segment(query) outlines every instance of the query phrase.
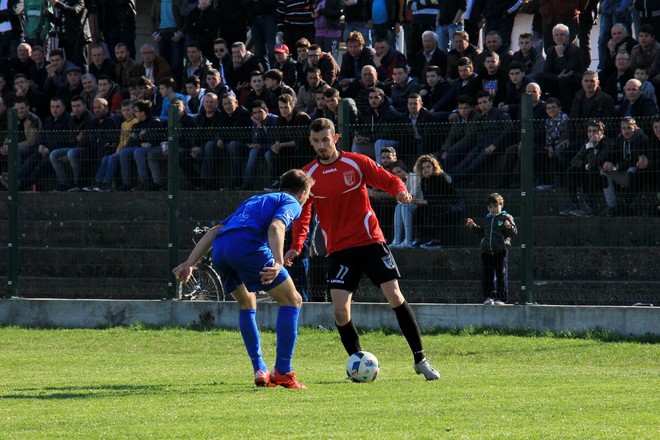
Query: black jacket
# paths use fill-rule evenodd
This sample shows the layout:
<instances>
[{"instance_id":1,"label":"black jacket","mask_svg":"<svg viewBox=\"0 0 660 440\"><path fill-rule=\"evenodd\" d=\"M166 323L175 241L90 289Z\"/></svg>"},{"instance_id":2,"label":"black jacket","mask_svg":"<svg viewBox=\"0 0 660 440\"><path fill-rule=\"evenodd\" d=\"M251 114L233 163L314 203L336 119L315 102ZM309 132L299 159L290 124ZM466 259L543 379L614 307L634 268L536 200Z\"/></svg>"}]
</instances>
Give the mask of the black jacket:
<instances>
[{"instance_id":1,"label":"black jacket","mask_svg":"<svg viewBox=\"0 0 660 440\"><path fill-rule=\"evenodd\" d=\"M511 238L517 236L517 229L513 217L505 211L501 211L499 214L494 216L489 213L483 226L478 225L472 229L475 233L482 237L480 244L482 253L493 254L502 253L511 246ZM507 219L511 225L511 228L505 228L504 223Z\"/></svg>"}]
</instances>

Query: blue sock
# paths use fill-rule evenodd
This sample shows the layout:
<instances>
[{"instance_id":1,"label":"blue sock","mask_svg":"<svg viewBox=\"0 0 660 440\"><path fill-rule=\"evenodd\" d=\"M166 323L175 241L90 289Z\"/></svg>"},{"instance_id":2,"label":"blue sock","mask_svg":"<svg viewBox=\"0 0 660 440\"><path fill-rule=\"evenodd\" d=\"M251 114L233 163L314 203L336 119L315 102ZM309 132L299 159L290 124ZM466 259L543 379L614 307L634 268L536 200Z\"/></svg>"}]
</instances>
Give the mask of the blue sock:
<instances>
[{"instance_id":1,"label":"blue sock","mask_svg":"<svg viewBox=\"0 0 660 440\"><path fill-rule=\"evenodd\" d=\"M300 308L291 306L280 306L276 326L277 346L275 367L280 374L284 374L292 371L292 367L291 363L294 351L297 335L298 320L300 312Z\"/></svg>"},{"instance_id":2,"label":"blue sock","mask_svg":"<svg viewBox=\"0 0 660 440\"><path fill-rule=\"evenodd\" d=\"M262 357L262 352L260 344L260 334L256 322L256 309L239 310L239 328L242 336L249 356L250 356L255 373L257 370L268 371L268 369Z\"/></svg>"}]
</instances>

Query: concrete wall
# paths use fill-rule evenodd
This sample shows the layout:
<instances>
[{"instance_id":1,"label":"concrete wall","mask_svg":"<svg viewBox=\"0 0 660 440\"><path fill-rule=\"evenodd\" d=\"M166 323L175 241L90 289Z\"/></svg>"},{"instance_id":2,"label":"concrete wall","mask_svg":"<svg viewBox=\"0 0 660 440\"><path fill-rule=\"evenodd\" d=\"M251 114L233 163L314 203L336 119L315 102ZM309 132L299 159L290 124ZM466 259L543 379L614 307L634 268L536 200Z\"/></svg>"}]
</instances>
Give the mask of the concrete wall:
<instances>
[{"instance_id":1,"label":"concrete wall","mask_svg":"<svg viewBox=\"0 0 660 440\"><path fill-rule=\"evenodd\" d=\"M237 328L238 308L236 302L218 302L140 301L29 299L2 299L0 303L0 325L12 325L26 327L93 328L122 325L142 324L157 326L186 326L198 323L211 324L220 327ZM517 329L529 329L559 331L564 330L578 331L597 328L625 335L658 335L660 328L660 310L656 307L550 306L539 305L519 306L448 305L425 304L412 304L422 331L438 327L465 327L482 326ZM395 316L386 304L368 303L353 303L353 316L360 329L376 329L380 327L397 327ZM331 303L308 303L303 306L300 321L301 326L334 328ZM277 317L277 304L259 303L258 321L261 327L274 328Z\"/></svg>"}]
</instances>

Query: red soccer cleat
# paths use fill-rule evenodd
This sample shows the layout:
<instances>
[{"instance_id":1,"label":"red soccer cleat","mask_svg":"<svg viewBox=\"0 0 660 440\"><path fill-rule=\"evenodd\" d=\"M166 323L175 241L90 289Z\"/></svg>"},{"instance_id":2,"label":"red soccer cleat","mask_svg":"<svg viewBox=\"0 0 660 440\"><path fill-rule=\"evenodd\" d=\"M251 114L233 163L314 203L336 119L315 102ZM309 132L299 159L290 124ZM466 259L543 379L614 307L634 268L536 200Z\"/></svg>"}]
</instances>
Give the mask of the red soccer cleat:
<instances>
[{"instance_id":1,"label":"red soccer cleat","mask_svg":"<svg viewBox=\"0 0 660 440\"><path fill-rule=\"evenodd\" d=\"M293 371L285 373L283 376L279 374L275 368L271 375L271 379L272 383L282 386L286 388L297 389L306 389L307 387L303 384L299 382L295 375Z\"/></svg>"},{"instance_id":2,"label":"red soccer cleat","mask_svg":"<svg viewBox=\"0 0 660 440\"><path fill-rule=\"evenodd\" d=\"M271 374L267 371L265 372L261 370L256 370L254 377L254 382L256 386L261 387L275 387L278 385L271 380Z\"/></svg>"}]
</instances>

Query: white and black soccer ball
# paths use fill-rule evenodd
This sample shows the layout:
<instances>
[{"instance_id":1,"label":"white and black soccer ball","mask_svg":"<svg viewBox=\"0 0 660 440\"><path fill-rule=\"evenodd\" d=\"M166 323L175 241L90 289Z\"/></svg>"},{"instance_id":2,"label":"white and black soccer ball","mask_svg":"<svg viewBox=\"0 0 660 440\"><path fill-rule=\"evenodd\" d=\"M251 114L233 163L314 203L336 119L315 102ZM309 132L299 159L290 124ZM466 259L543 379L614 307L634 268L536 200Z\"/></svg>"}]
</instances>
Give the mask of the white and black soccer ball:
<instances>
[{"instance_id":1,"label":"white and black soccer ball","mask_svg":"<svg viewBox=\"0 0 660 440\"><path fill-rule=\"evenodd\" d=\"M348 377L357 382L371 382L377 379L379 372L379 364L378 360L374 354L365 351L361 351L355 353L348 358L346 369Z\"/></svg>"}]
</instances>

